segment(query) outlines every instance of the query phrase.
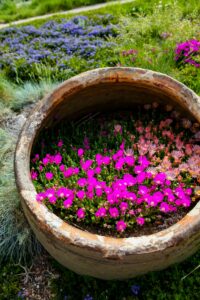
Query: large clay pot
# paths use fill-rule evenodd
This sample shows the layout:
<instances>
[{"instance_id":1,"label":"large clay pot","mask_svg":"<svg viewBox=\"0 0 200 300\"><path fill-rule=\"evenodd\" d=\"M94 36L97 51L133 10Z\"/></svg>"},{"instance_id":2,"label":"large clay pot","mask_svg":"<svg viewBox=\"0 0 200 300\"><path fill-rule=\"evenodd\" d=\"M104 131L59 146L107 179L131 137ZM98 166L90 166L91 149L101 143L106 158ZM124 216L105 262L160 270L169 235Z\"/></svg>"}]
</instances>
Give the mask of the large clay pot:
<instances>
[{"instance_id":1,"label":"large clay pot","mask_svg":"<svg viewBox=\"0 0 200 300\"><path fill-rule=\"evenodd\" d=\"M47 251L61 264L78 273L105 279L124 279L155 270L163 269L176 262L180 262L195 252L200 247L200 202L181 220L167 229L154 234L139 237L121 238L114 238L97 235L73 227L62 220L51 212L42 204L35 200L36 192L30 177L30 156L33 144L40 131L63 118L78 118L90 112L132 108L135 103L146 103L154 101L174 105L200 122L200 98L184 85L165 75L152 71L135 68L107 68L94 70L81 74L66 81L51 94L41 101L32 112L24 126L18 141L15 157L15 168L16 180L25 214L38 239Z\"/></svg>"}]
</instances>

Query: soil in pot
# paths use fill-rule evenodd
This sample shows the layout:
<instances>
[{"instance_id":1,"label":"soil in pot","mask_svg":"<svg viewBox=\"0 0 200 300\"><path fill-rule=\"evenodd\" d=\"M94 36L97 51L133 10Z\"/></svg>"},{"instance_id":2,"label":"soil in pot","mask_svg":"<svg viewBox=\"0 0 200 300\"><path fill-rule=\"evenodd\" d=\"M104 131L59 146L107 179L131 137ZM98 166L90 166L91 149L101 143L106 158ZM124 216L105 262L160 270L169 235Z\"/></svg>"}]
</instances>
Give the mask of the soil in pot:
<instances>
[{"instance_id":1,"label":"soil in pot","mask_svg":"<svg viewBox=\"0 0 200 300\"><path fill-rule=\"evenodd\" d=\"M32 151L31 164L31 176L37 192L36 201L41 201L53 212L68 223L84 230L106 236L123 237L147 235L164 229L174 224L184 216L196 203L199 197L200 167L200 133L199 124L187 118L170 106L163 107L156 103L136 106L134 110L130 111L90 114L76 121L70 121L64 120L50 129L42 130Z\"/></svg>"}]
</instances>

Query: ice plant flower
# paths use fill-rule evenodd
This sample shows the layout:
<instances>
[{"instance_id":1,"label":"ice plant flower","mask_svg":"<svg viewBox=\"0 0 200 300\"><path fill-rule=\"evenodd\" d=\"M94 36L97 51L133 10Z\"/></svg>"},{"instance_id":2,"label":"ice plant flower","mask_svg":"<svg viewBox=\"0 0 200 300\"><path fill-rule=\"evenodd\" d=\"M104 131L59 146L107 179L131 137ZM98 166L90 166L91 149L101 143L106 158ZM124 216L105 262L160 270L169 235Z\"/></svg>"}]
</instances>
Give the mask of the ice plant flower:
<instances>
[{"instance_id":1,"label":"ice plant flower","mask_svg":"<svg viewBox=\"0 0 200 300\"><path fill-rule=\"evenodd\" d=\"M136 218L136 221L138 225L143 226L145 222L145 219L143 217L140 217Z\"/></svg>"},{"instance_id":2,"label":"ice plant flower","mask_svg":"<svg viewBox=\"0 0 200 300\"><path fill-rule=\"evenodd\" d=\"M83 219L85 216L85 210L83 208L79 208L77 211L77 216L79 219Z\"/></svg>"},{"instance_id":3,"label":"ice plant flower","mask_svg":"<svg viewBox=\"0 0 200 300\"><path fill-rule=\"evenodd\" d=\"M119 211L116 207L113 207L109 208L109 213L112 218L117 218L119 215Z\"/></svg>"},{"instance_id":4,"label":"ice plant flower","mask_svg":"<svg viewBox=\"0 0 200 300\"><path fill-rule=\"evenodd\" d=\"M52 180L54 175L53 174L52 172L47 172L45 175L46 179L48 180Z\"/></svg>"},{"instance_id":5,"label":"ice plant flower","mask_svg":"<svg viewBox=\"0 0 200 300\"><path fill-rule=\"evenodd\" d=\"M38 178L38 173L32 170L31 173L31 179L33 180L37 180Z\"/></svg>"},{"instance_id":6,"label":"ice plant flower","mask_svg":"<svg viewBox=\"0 0 200 300\"><path fill-rule=\"evenodd\" d=\"M122 232L126 229L127 225L123 220L121 220L116 223L116 227L117 231Z\"/></svg>"},{"instance_id":7,"label":"ice plant flower","mask_svg":"<svg viewBox=\"0 0 200 300\"><path fill-rule=\"evenodd\" d=\"M63 201L63 206L67 209L71 207L73 202L73 198L71 197L68 198Z\"/></svg>"},{"instance_id":8,"label":"ice plant flower","mask_svg":"<svg viewBox=\"0 0 200 300\"><path fill-rule=\"evenodd\" d=\"M58 165L62 162L62 156L60 154L56 154L54 157L54 163Z\"/></svg>"},{"instance_id":9,"label":"ice plant flower","mask_svg":"<svg viewBox=\"0 0 200 300\"><path fill-rule=\"evenodd\" d=\"M31 176L37 191L36 200L43 203L62 218L80 226L89 228L90 223L96 232L123 236L124 232L129 233L134 226L143 232L158 220L165 219L173 220L172 215L176 212L174 220L190 209L192 203L196 198L195 190L200 182L200 147L197 143L200 139L200 126L192 121L181 117L179 112L166 109L162 112L159 108L159 113L162 117L156 117L156 110L159 105L152 105L147 110L143 110L140 114L136 111L127 114L126 118L119 113L120 118L115 116L111 119L107 115L96 120L89 120L83 124L83 136L87 131L87 136L80 138L80 130L76 139L76 128L73 133L65 125L59 129L59 136L65 140L64 136L68 131L67 144L62 143L62 149L59 149L58 142L53 140L55 136L48 136L49 141L42 141L45 147L31 159ZM120 130L113 129L116 124L120 126ZM167 226L167 222L163 222L163 227ZM135 118L133 123L133 114Z\"/></svg>"},{"instance_id":10,"label":"ice plant flower","mask_svg":"<svg viewBox=\"0 0 200 300\"><path fill-rule=\"evenodd\" d=\"M105 217L107 212L105 208L103 207L101 207L96 211L95 216L100 218L101 217Z\"/></svg>"}]
</instances>

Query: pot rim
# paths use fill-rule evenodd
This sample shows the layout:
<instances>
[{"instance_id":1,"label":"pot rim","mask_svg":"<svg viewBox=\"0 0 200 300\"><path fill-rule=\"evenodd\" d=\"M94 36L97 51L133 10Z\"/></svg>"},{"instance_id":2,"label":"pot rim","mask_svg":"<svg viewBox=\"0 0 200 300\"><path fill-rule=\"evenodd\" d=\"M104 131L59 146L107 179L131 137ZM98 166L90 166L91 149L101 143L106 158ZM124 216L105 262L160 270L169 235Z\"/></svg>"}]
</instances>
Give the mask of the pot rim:
<instances>
[{"instance_id":1,"label":"pot rim","mask_svg":"<svg viewBox=\"0 0 200 300\"><path fill-rule=\"evenodd\" d=\"M68 224L53 213L49 211L45 205L36 201L36 191L31 180L30 173L30 156L31 150L36 134L41 124L56 105L62 101L62 95L67 92L70 95L79 91L85 87L95 85L99 83L132 82L136 84L141 82L144 84L154 86L167 92L176 94L187 110L200 122L200 97L183 84L167 75L154 71L138 68L116 67L110 68L102 68L84 72L65 81L60 85L50 94L43 98L36 106L30 114L22 129L16 146L14 163L16 183L20 194L24 211L29 211L32 221L36 223L40 227L42 231L49 235L53 235L57 237L65 244L70 244L79 247L85 247L102 253L105 258L112 258L113 256L121 256L142 253L155 252L170 247L187 236L195 235L200 230L200 201L196 204L194 208L175 224L163 230L153 234L136 237L118 238L103 236L85 231ZM159 244L159 249L155 246Z\"/></svg>"}]
</instances>

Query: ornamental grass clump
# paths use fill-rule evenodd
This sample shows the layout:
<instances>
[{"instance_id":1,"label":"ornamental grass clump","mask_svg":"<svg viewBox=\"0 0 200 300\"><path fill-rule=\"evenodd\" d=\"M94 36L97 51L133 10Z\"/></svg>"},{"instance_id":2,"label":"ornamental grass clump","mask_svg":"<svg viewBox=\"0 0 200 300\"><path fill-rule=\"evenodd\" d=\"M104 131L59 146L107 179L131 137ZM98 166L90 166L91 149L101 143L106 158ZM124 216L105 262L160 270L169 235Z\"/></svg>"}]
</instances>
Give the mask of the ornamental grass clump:
<instances>
[{"instance_id":1,"label":"ornamental grass clump","mask_svg":"<svg viewBox=\"0 0 200 300\"><path fill-rule=\"evenodd\" d=\"M61 218L73 225L89 231L105 235L120 236L132 236L152 233L168 227L180 219L193 207L198 196L200 177L200 133L199 124L181 116L179 112L174 110L168 105L163 109L156 103L138 107L131 112L116 112L108 114L100 114L95 118L90 117L84 121L70 122L62 121L58 126L41 133L33 152L31 160L31 176L37 191L36 201L45 203L48 208Z\"/></svg>"}]
</instances>

